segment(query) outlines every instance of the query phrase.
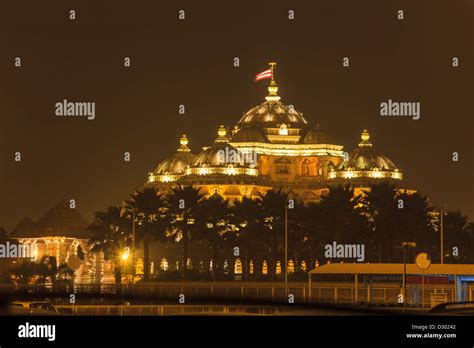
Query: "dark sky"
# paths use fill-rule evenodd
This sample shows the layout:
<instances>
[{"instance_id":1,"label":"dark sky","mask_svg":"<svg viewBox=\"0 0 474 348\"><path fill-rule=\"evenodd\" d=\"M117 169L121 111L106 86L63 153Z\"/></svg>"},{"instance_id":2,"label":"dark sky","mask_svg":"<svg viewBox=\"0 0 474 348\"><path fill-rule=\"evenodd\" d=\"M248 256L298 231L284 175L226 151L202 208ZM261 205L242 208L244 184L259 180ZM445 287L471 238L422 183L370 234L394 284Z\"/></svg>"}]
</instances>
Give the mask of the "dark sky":
<instances>
[{"instance_id":1,"label":"dark sky","mask_svg":"<svg viewBox=\"0 0 474 348\"><path fill-rule=\"evenodd\" d=\"M11 1L3 3L0 13L0 223L9 230L26 215L36 219L61 199L76 198L78 211L91 220L92 212L120 202L143 184L158 162L176 151L180 134L187 133L194 153L212 141L220 123L232 127L248 109L264 101L267 82L253 82L255 74L266 69L268 60L278 62L276 74L283 103L294 105L313 124L320 122L347 151L357 146L362 128L370 129L374 146L403 169L407 187L419 190L434 202L474 217L473 150L473 22L474 2L470 0L382 1L144 1ZM421 119L417 121L406 118L384 118L379 115L379 104L387 99L421 102ZM96 102L96 119L55 117L53 104L63 100ZM452 56L460 57L460 68L451 68ZM70 9L76 9L77 19L71 22L67 16ZM404 9L405 19L401 22L395 17L398 9ZM13 63L16 56L22 57L22 68L14 68ZM123 68L124 56L131 57L132 68ZM343 56L350 57L351 68L342 68ZM13 162L16 150L22 152L22 163ZM452 151L459 151L460 162L452 163ZM186 115L178 115L178 104L186 105ZM131 152L132 162L123 162L124 151ZM186 20L177 19L179 9L186 10ZM240 57L240 68L233 68L233 57ZM295 10L295 21L288 20L289 9Z\"/></svg>"}]
</instances>

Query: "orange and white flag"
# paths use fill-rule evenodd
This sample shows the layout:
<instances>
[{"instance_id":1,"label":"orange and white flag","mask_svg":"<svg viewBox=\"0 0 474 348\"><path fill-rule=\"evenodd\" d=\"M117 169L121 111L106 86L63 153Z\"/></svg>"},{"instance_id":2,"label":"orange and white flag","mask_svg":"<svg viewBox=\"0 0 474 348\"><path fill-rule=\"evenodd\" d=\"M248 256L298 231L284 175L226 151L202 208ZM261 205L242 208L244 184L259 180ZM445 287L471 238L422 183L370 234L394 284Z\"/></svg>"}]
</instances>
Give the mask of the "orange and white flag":
<instances>
[{"instance_id":1,"label":"orange and white flag","mask_svg":"<svg viewBox=\"0 0 474 348\"><path fill-rule=\"evenodd\" d=\"M260 81L260 80L272 78L272 69L268 69L256 75L255 81Z\"/></svg>"}]
</instances>

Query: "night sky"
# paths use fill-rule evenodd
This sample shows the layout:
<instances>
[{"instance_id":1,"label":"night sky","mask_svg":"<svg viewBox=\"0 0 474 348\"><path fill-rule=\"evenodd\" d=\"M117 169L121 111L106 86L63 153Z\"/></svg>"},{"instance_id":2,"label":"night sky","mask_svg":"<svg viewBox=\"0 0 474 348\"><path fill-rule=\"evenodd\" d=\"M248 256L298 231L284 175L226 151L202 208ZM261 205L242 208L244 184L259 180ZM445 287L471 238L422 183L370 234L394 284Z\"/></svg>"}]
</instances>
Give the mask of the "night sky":
<instances>
[{"instance_id":1,"label":"night sky","mask_svg":"<svg viewBox=\"0 0 474 348\"><path fill-rule=\"evenodd\" d=\"M265 100L267 81L253 82L254 75L268 68L268 61L277 61L276 78L283 104L292 104L313 124L320 123L348 152L358 144L362 129L369 129L373 145L403 170L406 187L419 190L434 202L474 217L473 150L473 24L474 2L470 0L371 1L82 1L11 1L3 3L0 12L0 225L9 230L26 215L36 220L61 199L76 199L78 210L90 221L93 212L112 204L120 204L132 191L141 187L157 163L176 151L181 133L187 133L194 154L214 140L219 124L232 127L247 110ZM379 104L388 99L421 103L421 120L401 117L385 118L379 115ZM96 119L89 122L85 117L56 117L54 104L63 100L96 102ZM14 68L14 57L22 57L22 68ZM123 67L123 57L131 57L131 68ZM350 57L350 68L342 67L342 57ZM452 57L459 57L460 66L454 69L451 64ZM404 9L404 21L397 20L397 9ZM185 9L186 20L178 20L179 9ZM21 151L22 162L14 162L15 151ZM186 115L177 113L180 103L186 106ZM69 20L69 9L76 10L76 20ZM295 10L295 20L288 20L288 10ZM240 68L233 67L234 56L240 58ZM132 161L125 162L122 155L128 150ZM459 162L452 162L453 151L459 152Z\"/></svg>"}]
</instances>

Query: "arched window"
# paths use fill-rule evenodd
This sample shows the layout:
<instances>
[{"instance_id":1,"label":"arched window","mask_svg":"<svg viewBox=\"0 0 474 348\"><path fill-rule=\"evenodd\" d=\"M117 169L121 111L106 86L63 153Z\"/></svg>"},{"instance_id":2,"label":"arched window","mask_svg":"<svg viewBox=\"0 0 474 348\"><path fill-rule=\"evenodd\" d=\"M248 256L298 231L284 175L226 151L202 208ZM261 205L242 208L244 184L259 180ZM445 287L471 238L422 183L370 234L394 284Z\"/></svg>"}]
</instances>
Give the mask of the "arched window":
<instances>
[{"instance_id":1,"label":"arched window","mask_svg":"<svg viewBox=\"0 0 474 348\"><path fill-rule=\"evenodd\" d=\"M290 169L291 161L285 158L281 158L275 161L276 170L276 174L290 174Z\"/></svg>"},{"instance_id":2,"label":"arched window","mask_svg":"<svg viewBox=\"0 0 474 348\"><path fill-rule=\"evenodd\" d=\"M279 129L279 135L288 135L288 129L286 124L281 124L280 128Z\"/></svg>"},{"instance_id":3,"label":"arched window","mask_svg":"<svg viewBox=\"0 0 474 348\"><path fill-rule=\"evenodd\" d=\"M310 161L307 159L306 159L302 162L301 173L304 176L309 176L310 174Z\"/></svg>"}]
</instances>

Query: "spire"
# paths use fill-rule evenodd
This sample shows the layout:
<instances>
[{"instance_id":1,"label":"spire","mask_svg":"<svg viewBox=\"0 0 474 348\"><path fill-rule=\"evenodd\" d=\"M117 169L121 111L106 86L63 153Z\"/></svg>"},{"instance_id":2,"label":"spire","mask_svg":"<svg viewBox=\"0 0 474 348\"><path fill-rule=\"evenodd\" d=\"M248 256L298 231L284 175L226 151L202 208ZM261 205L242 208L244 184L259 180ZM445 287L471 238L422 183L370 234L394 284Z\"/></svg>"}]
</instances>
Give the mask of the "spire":
<instances>
[{"instance_id":1,"label":"spire","mask_svg":"<svg viewBox=\"0 0 474 348\"><path fill-rule=\"evenodd\" d=\"M373 145L369 142L370 136L369 132L365 129L364 129L361 135L361 139L363 140L359 143L359 146L371 146Z\"/></svg>"},{"instance_id":2,"label":"spire","mask_svg":"<svg viewBox=\"0 0 474 348\"><path fill-rule=\"evenodd\" d=\"M264 98L268 101L277 101L281 99L277 94L278 90L278 87L275 80L274 76L275 76L274 72L275 70L276 62L271 62L269 63L271 70L271 81L269 87L268 85L268 89L269 95Z\"/></svg>"},{"instance_id":3,"label":"spire","mask_svg":"<svg viewBox=\"0 0 474 348\"><path fill-rule=\"evenodd\" d=\"M183 134L180 139L180 143L181 145L178 149L177 151L182 152L190 152L190 150L188 146L187 147L188 141L187 135Z\"/></svg>"},{"instance_id":4,"label":"spire","mask_svg":"<svg viewBox=\"0 0 474 348\"><path fill-rule=\"evenodd\" d=\"M227 129L223 126L225 125L220 125L220 126L217 133L218 133L218 138L214 141L219 142L227 142L230 140L226 137L227 133Z\"/></svg>"}]
</instances>

